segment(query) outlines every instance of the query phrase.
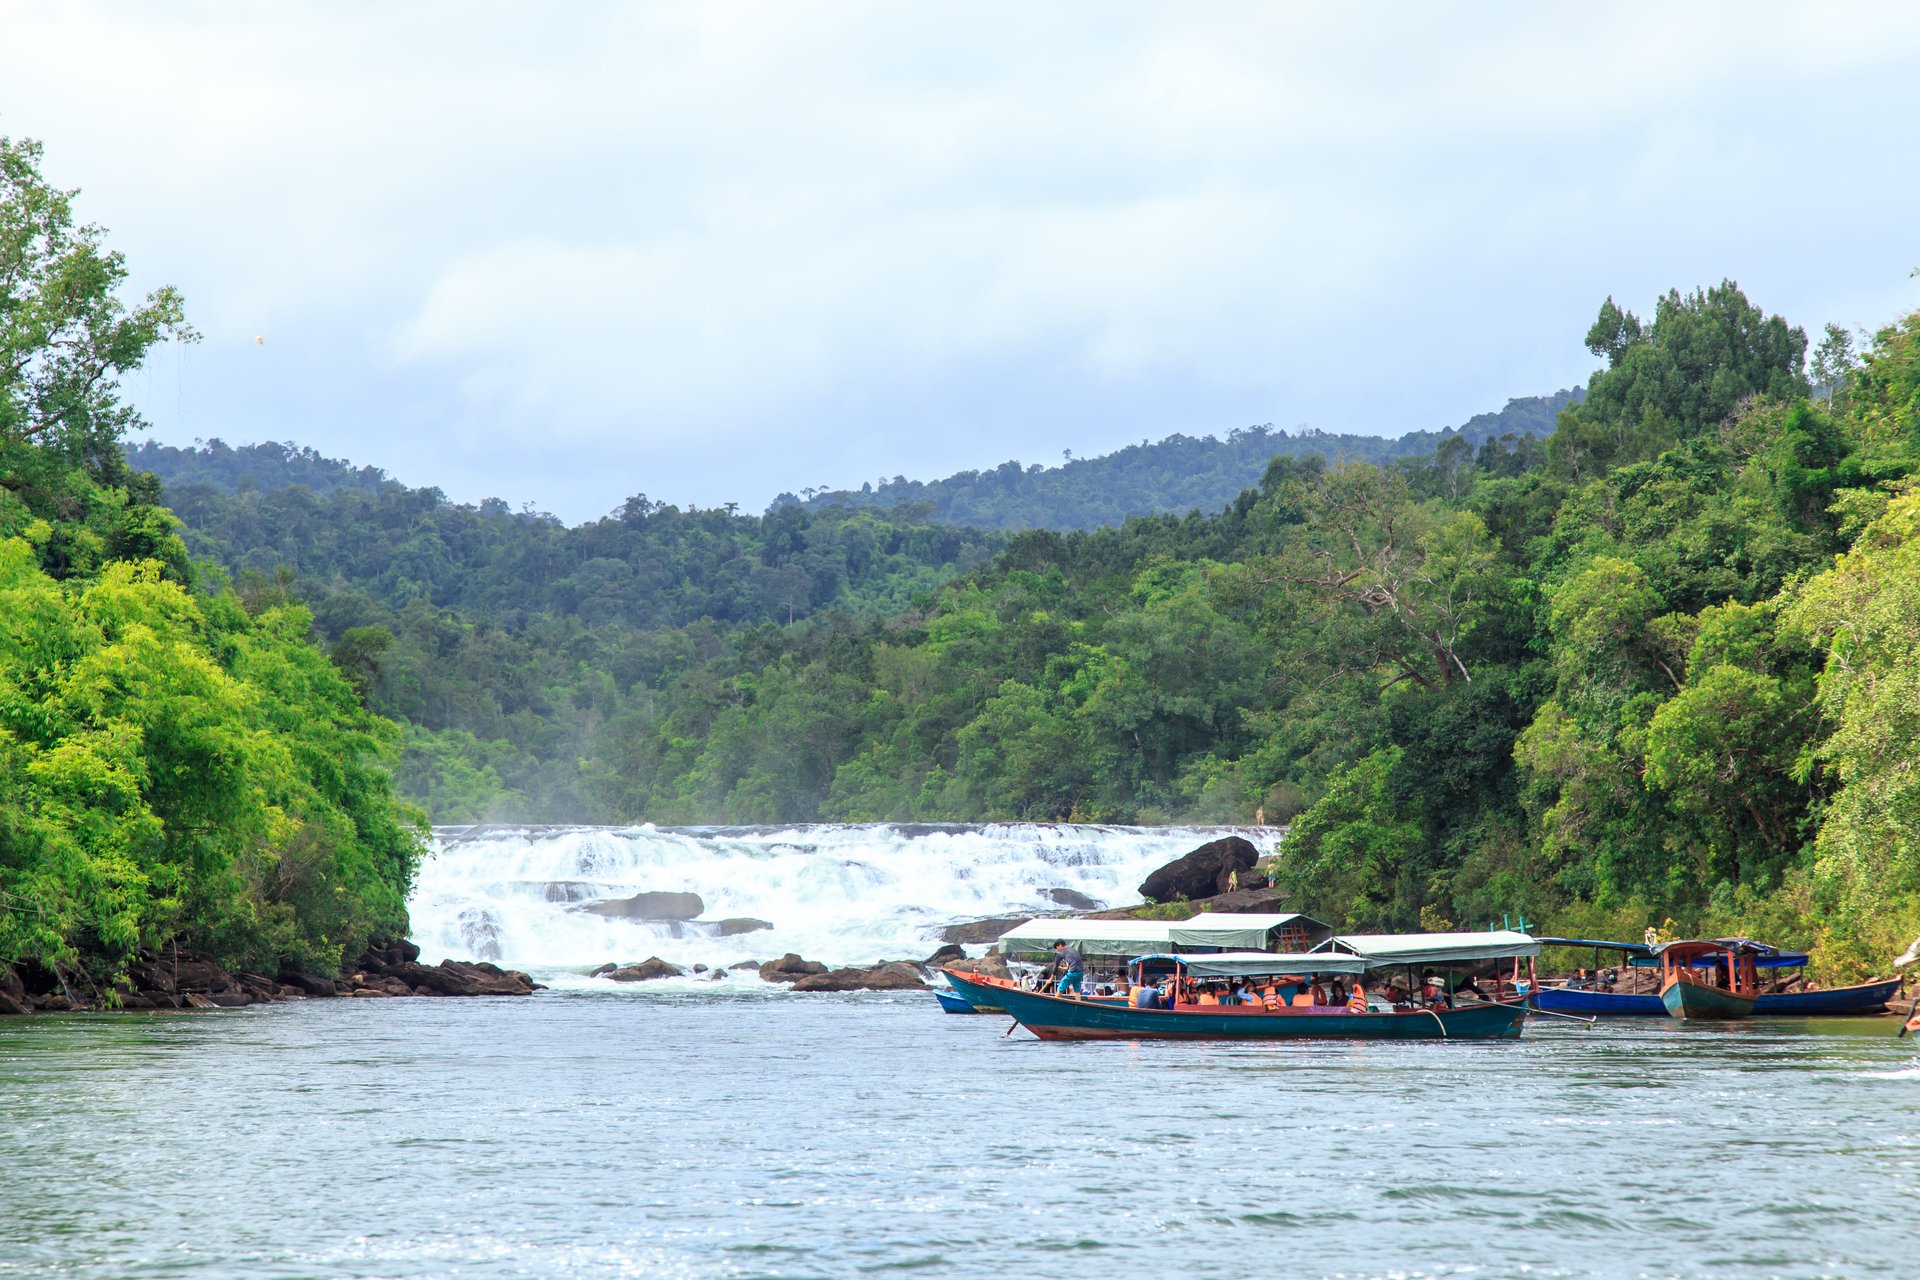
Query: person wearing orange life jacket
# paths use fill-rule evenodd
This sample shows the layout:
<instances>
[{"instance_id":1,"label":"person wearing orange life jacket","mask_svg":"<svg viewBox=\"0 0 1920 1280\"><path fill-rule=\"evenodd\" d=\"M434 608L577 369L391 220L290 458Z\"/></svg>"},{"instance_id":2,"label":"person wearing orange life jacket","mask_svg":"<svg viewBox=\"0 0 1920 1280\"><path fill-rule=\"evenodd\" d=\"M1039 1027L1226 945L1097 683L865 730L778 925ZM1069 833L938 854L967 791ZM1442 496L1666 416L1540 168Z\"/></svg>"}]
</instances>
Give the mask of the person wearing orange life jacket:
<instances>
[{"instance_id":1,"label":"person wearing orange life jacket","mask_svg":"<svg viewBox=\"0 0 1920 1280\"><path fill-rule=\"evenodd\" d=\"M1369 1011L1369 1004L1364 984L1356 979L1351 989L1346 1006L1349 1012L1356 1013L1365 1013Z\"/></svg>"}]
</instances>

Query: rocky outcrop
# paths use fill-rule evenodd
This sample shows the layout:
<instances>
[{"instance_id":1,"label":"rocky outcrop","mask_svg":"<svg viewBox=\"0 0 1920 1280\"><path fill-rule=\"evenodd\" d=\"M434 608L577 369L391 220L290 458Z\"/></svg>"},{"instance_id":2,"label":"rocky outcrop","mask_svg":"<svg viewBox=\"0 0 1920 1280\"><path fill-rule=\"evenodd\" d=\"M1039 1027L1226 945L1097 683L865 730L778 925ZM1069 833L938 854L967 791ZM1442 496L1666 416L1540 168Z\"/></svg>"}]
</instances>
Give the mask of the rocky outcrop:
<instances>
[{"instance_id":1,"label":"rocky outcrop","mask_svg":"<svg viewBox=\"0 0 1920 1280\"><path fill-rule=\"evenodd\" d=\"M852 967L833 970L800 978L791 988L797 992L918 989L926 986L918 967L906 962L884 962L867 968Z\"/></svg>"},{"instance_id":2,"label":"rocky outcrop","mask_svg":"<svg viewBox=\"0 0 1920 1280\"><path fill-rule=\"evenodd\" d=\"M964 973L969 972L1002 979L1011 979L1011 974L1004 957L996 952L991 952L984 956L972 960L964 959L953 963L947 967Z\"/></svg>"},{"instance_id":3,"label":"rocky outcrop","mask_svg":"<svg viewBox=\"0 0 1920 1280\"><path fill-rule=\"evenodd\" d=\"M958 944L944 944L920 963L927 967L936 968L966 959L966 950Z\"/></svg>"},{"instance_id":4,"label":"rocky outcrop","mask_svg":"<svg viewBox=\"0 0 1920 1280\"><path fill-rule=\"evenodd\" d=\"M965 922L948 926L941 930L939 938L943 943L964 944L970 943L974 944L995 942L1006 932L1017 926L1028 922L1033 917L1023 916L1013 916Z\"/></svg>"},{"instance_id":5,"label":"rocky outcrop","mask_svg":"<svg viewBox=\"0 0 1920 1280\"><path fill-rule=\"evenodd\" d=\"M1195 899L1228 892L1231 874L1239 872L1244 882L1260 855L1252 843L1240 836L1228 836L1203 845L1152 872L1138 888L1142 896L1152 902L1167 902L1182 898Z\"/></svg>"},{"instance_id":6,"label":"rocky outcrop","mask_svg":"<svg viewBox=\"0 0 1920 1280\"><path fill-rule=\"evenodd\" d=\"M1196 910L1224 913L1275 913L1287 911L1288 891L1263 884L1259 887L1244 888L1236 892L1223 893L1195 902Z\"/></svg>"},{"instance_id":7,"label":"rocky outcrop","mask_svg":"<svg viewBox=\"0 0 1920 1280\"><path fill-rule=\"evenodd\" d=\"M758 931L769 930L774 927L771 922L754 918L737 917L723 919L716 922L716 935L721 937L732 936Z\"/></svg>"},{"instance_id":8,"label":"rocky outcrop","mask_svg":"<svg viewBox=\"0 0 1920 1280\"><path fill-rule=\"evenodd\" d=\"M1073 889L1062 887L1053 887L1044 890L1044 896L1059 906L1078 911L1091 911L1101 909L1105 904Z\"/></svg>"},{"instance_id":9,"label":"rocky outcrop","mask_svg":"<svg viewBox=\"0 0 1920 1280\"><path fill-rule=\"evenodd\" d=\"M761 979L768 982L793 982L806 977L827 974L828 967L817 962L806 960L794 953L787 953L779 959L767 962L759 966L758 972Z\"/></svg>"},{"instance_id":10,"label":"rocky outcrop","mask_svg":"<svg viewBox=\"0 0 1920 1280\"><path fill-rule=\"evenodd\" d=\"M348 973L338 978L292 970L273 976L245 971L231 972L202 955L174 946L137 953L124 978L107 991L97 990L85 979L31 966L21 973L0 966L0 1013L73 1010L90 1008L159 1009L234 1007L311 998L362 997L526 995L539 988L527 975L490 964L446 960L433 967L419 964L419 947L407 941L379 940L358 958Z\"/></svg>"},{"instance_id":11,"label":"rocky outcrop","mask_svg":"<svg viewBox=\"0 0 1920 1280\"><path fill-rule=\"evenodd\" d=\"M603 976L617 982L637 982L684 976L684 970L658 957L650 957L639 964L620 967L606 966L594 971L593 976Z\"/></svg>"},{"instance_id":12,"label":"rocky outcrop","mask_svg":"<svg viewBox=\"0 0 1920 1280\"><path fill-rule=\"evenodd\" d=\"M575 909L610 918L668 921L691 921L704 913L705 905L699 894L675 892L642 892L627 898L605 900L583 904Z\"/></svg>"}]
</instances>

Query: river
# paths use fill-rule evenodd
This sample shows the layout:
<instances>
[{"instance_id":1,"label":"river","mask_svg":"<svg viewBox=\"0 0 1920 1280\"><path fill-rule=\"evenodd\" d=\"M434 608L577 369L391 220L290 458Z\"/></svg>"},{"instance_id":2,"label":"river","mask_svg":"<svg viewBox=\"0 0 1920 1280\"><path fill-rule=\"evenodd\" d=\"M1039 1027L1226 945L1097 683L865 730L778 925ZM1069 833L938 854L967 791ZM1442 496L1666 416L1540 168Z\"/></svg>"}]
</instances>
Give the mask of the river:
<instances>
[{"instance_id":1,"label":"river","mask_svg":"<svg viewBox=\"0 0 1920 1280\"><path fill-rule=\"evenodd\" d=\"M895 1273L1050 1280L1126 1277L1911 1277L1920 1274L1913 1209L1920 1186L1920 1066L1891 1019L1700 1026L1646 1018L1597 1026L1538 1021L1513 1043L1045 1044L993 1017L946 1017L926 994L798 995L745 978L619 986L548 968L557 989L519 1000L335 1000L202 1012L0 1019L0 1277L841 1277Z\"/></svg>"}]
</instances>

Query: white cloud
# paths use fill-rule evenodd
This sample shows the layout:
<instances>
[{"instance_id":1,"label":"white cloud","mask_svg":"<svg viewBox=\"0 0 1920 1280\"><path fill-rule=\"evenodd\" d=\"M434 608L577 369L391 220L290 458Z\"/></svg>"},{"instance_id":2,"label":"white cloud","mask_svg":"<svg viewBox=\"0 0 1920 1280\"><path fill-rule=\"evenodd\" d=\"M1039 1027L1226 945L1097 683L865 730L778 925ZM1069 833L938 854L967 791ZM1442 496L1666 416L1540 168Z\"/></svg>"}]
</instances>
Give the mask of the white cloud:
<instances>
[{"instance_id":1,"label":"white cloud","mask_svg":"<svg viewBox=\"0 0 1920 1280\"><path fill-rule=\"evenodd\" d=\"M1876 130L1903 114L1920 13L1890 6L1629 5L1603 9L939 5L343 6L312 3L255 8L110 5L1 6L0 129L45 138L54 177L86 187L85 213L110 225L143 279L179 282L208 338L146 407L168 436L295 437L469 497L491 491L586 516L641 488L678 500L761 502L781 487L1096 451L1144 436L1266 422L1388 431L1440 424L1582 375L1585 319L1606 293L1643 308L1656 290L1732 277L1802 324L1875 322L1907 301L1913 179Z\"/></svg>"}]
</instances>

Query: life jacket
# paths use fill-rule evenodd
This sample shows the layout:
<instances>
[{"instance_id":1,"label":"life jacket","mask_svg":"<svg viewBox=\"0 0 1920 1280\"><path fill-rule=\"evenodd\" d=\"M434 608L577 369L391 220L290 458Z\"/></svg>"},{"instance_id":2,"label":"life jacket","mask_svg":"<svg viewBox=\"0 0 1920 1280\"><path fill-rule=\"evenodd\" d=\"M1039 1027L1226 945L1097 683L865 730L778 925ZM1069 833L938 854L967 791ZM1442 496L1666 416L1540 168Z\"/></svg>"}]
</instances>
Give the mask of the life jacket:
<instances>
[{"instance_id":1,"label":"life jacket","mask_svg":"<svg viewBox=\"0 0 1920 1280\"><path fill-rule=\"evenodd\" d=\"M1368 1011L1369 1005L1366 994L1363 989L1356 987L1352 991L1349 996L1346 1007L1350 1012L1363 1013Z\"/></svg>"}]
</instances>

